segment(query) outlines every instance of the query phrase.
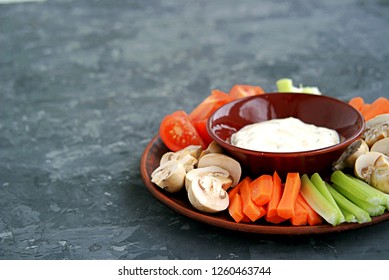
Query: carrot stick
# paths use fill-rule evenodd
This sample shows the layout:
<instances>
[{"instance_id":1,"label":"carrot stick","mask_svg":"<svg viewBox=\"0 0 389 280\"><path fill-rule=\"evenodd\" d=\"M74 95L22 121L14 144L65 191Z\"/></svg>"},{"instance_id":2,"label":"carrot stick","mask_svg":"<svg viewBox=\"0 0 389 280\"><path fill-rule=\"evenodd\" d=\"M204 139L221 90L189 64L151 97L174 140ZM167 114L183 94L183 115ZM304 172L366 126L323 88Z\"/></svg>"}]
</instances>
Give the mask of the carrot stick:
<instances>
[{"instance_id":1,"label":"carrot stick","mask_svg":"<svg viewBox=\"0 0 389 280\"><path fill-rule=\"evenodd\" d=\"M268 222L276 224L286 221L287 220L283 218L279 216L278 217L277 208L277 207L282 196L283 192L283 188L284 188L280 178L277 172L274 172L273 177L273 190L270 201L267 205L267 213L265 218Z\"/></svg>"},{"instance_id":2,"label":"carrot stick","mask_svg":"<svg viewBox=\"0 0 389 280\"><path fill-rule=\"evenodd\" d=\"M295 207L294 216L291 217L290 221L292 225L299 226L306 225L308 220L308 214L307 210L303 207L301 203L296 199Z\"/></svg>"},{"instance_id":3,"label":"carrot stick","mask_svg":"<svg viewBox=\"0 0 389 280\"><path fill-rule=\"evenodd\" d=\"M242 180L240 180L242 181L235 186L236 187L230 188L230 190L228 192L229 197L230 201L234 196L234 195L238 193L239 195L240 191L240 187L242 183L243 185L243 181L247 180L250 184L252 182L251 178L247 176L248 177L246 177Z\"/></svg>"},{"instance_id":4,"label":"carrot stick","mask_svg":"<svg viewBox=\"0 0 389 280\"><path fill-rule=\"evenodd\" d=\"M251 196L254 203L259 206L262 206L269 202L270 200L273 189L273 181L272 176L264 174L260 176L254 180L250 183Z\"/></svg>"},{"instance_id":5,"label":"carrot stick","mask_svg":"<svg viewBox=\"0 0 389 280\"><path fill-rule=\"evenodd\" d=\"M251 183L251 178L247 176L238 184L233 188L230 188L229 192L228 190L229 200L231 201L233 200L235 195L238 194L240 195L240 188L241 184L243 184L243 181L248 181L248 183ZM239 221L242 222L251 222L251 221L243 212L243 218ZM241 200L241 196L240 196L240 200Z\"/></svg>"},{"instance_id":6,"label":"carrot stick","mask_svg":"<svg viewBox=\"0 0 389 280\"><path fill-rule=\"evenodd\" d=\"M239 223L244 217L245 216L243 212L242 200L240 194L238 193L236 193L230 201L230 203L228 207L228 211L230 215L234 220L235 222Z\"/></svg>"},{"instance_id":7,"label":"carrot stick","mask_svg":"<svg viewBox=\"0 0 389 280\"><path fill-rule=\"evenodd\" d=\"M275 216L269 217L265 216L266 221L270 223L277 224L281 223L287 220L277 215Z\"/></svg>"},{"instance_id":8,"label":"carrot stick","mask_svg":"<svg viewBox=\"0 0 389 280\"><path fill-rule=\"evenodd\" d=\"M363 98L358 96L359 97L354 97L350 99L348 103L357 110L360 111L361 111L365 103L364 104L364 100Z\"/></svg>"},{"instance_id":9,"label":"carrot stick","mask_svg":"<svg viewBox=\"0 0 389 280\"><path fill-rule=\"evenodd\" d=\"M362 113L366 121L367 121L376 116L382 114L389 113L389 101L387 98L383 97L379 97L362 111Z\"/></svg>"},{"instance_id":10,"label":"carrot stick","mask_svg":"<svg viewBox=\"0 0 389 280\"><path fill-rule=\"evenodd\" d=\"M241 185L240 188L240 194L242 199L243 209L243 213L249 217L252 222L253 220L253 222L257 220L266 214L266 209L262 206L257 206L252 200L250 190L250 185L249 180L243 180Z\"/></svg>"},{"instance_id":11,"label":"carrot stick","mask_svg":"<svg viewBox=\"0 0 389 280\"><path fill-rule=\"evenodd\" d=\"M277 208L277 214L281 217L287 219L288 219L292 218L295 214L295 205L297 197L301 187L301 180L299 174L299 173L290 172L292 173L288 173L286 179L283 194Z\"/></svg>"},{"instance_id":12,"label":"carrot stick","mask_svg":"<svg viewBox=\"0 0 389 280\"><path fill-rule=\"evenodd\" d=\"M299 192L298 198L297 196L297 201L307 210L308 214L307 220L308 224L312 226L314 225L318 225L323 223L323 219L322 218L307 202Z\"/></svg>"},{"instance_id":13,"label":"carrot stick","mask_svg":"<svg viewBox=\"0 0 389 280\"><path fill-rule=\"evenodd\" d=\"M273 177L273 190L270 201L269 201L267 209L267 215L266 213L267 218L272 218L270 217L278 216L277 209L280 200L282 196L283 190L283 184L282 186L281 180L277 172L274 172Z\"/></svg>"}]
</instances>

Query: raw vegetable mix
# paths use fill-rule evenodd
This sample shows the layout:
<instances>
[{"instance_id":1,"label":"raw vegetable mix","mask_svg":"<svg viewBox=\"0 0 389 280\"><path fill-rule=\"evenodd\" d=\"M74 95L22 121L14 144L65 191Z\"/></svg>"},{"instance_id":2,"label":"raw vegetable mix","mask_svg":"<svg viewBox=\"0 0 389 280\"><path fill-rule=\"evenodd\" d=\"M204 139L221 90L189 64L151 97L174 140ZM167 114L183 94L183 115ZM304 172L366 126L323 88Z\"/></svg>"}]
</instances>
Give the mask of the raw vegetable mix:
<instances>
[{"instance_id":1,"label":"raw vegetable mix","mask_svg":"<svg viewBox=\"0 0 389 280\"><path fill-rule=\"evenodd\" d=\"M216 89L189 113L180 110L166 116L161 122L159 133L163 142L171 151L162 156L160 164L151 175L153 183L168 192L186 192L190 203L199 211L210 213L227 211L235 223L251 223L259 221L270 224L289 224L295 226L313 226L326 223L335 226L345 223L364 223L372 221L373 217L381 215L389 210L389 100L383 96L370 103L366 103L362 97L353 97L348 103L362 114L366 122L366 128L360 139L354 142L333 165L333 172L327 182L317 173L310 175L291 172L282 180L276 171L272 174L264 174L254 178L247 176L242 177L242 172L239 162L223 153L223 149L209 137L206 126L208 119L218 108L235 99L261 94L265 92L260 86L237 84L232 87L228 93ZM294 86L291 79L281 79L276 82L278 92L294 92L312 94L322 94L317 87Z\"/></svg>"}]
</instances>

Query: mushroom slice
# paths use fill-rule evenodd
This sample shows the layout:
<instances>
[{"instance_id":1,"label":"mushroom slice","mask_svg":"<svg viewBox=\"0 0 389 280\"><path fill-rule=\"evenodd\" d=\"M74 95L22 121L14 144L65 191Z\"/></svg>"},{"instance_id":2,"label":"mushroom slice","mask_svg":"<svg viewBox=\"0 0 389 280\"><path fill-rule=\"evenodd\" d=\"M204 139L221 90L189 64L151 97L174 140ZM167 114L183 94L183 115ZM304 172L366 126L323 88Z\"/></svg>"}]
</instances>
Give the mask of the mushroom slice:
<instances>
[{"instance_id":1,"label":"mushroom slice","mask_svg":"<svg viewBox=\"0 0 389 280\"><path fill-rule=\"evenodd\" d=\"M223 211L228 208L229 202L229 198L227 193L222 187L222 183L213 176L204 176L200 177L196 177L193 179L188 187L188 198L191 204L198 210L208 213L214 213L218 212Z\"/></svg>"},{"instance_id":2,"label":"mushroom slice","mask_svg":"<svg viewBox=\"0 0 389 280\"><path fill-rule=\"evenodd\" d=\"M189 154L190 155L194 158L197 159L199 158L202 151L202 147L198 145L192 145L188 146L183 149L176 152L168 152L163 155L160 160L160 164L166 163L165 162L173 159L178 160L182 159L183 158Z\"/></svg>"},{"instance_id":3,"label":"mushroom slice","mask_svg":"<svg viewBox=\"0 0 389 280\"><path fill-rule=\"evenodd\" d=\"M370 150L371 151L379 152L387 156L389 156L389 137L387 137L385 138L380 140L373 144Z\"/></svg>"},{"instance_id":4,"label":"mushroom slice","mask_svg":"<svg viewBox=\"0 0 389 280\"><path fill-rule=\"evenodd\" d=\"M180 191L183 187L185 182L186 171L184 165L180 162L176 160L171 160L161 165L152 172L151 177L151 181L161 188L167 191L172 193Z\"/></svg>"},{"instance_id":5,"label":"mushroom slice","mask_svg":"<svg viewBox=\"0 0 389 280\"><path fill-rule=\"evenodd\" d=\"M377 189L388 194L389 194L389 157L387 157L383 155L382 155L377 158L377 159L374 164L374 168L371 174L370 180L370 184Z\"/></svg>"},{"instance_id":6,"label":"mushroom slice","mask_svg":"<svg viewBox=\"0 0 389 280\"><path fill-rule=\"evenodd\" d=\"M241 166L239 162L232 158L224 154L215 153L211 153L206 155L205 155L199 159L198 165L198 169L199 168L210 166L218 166L228 171L232 180L232 184L231 187L232 187L236 186L239 182L242 172Z\"/></svg>"},{"instance_id":7,"label":"mushroom slice","mask_svg":"<svg viewBox=\"0 0 389 280\"><path fill-rule=\"evenodd\" d=\"M368 152L364 154L359 156L355 162L354 171L354 173L358 178L363 180L369 182L371 174L374 168L374 164L378 157L382 155L381 153L377 152Z\"/></svg>"},{"instance_id":8,"label":"mushroom slice","mask_svg":"<svg viewBox=\"0 0 389 280\"><path fill-rule=\"evenodd\" d=\"M366 128L368 129L372 128L372 127L389 121L389 114L381 114L371 119L366 122Z\"/></svg>"},{"instance_id":9,"label":"mushroom slice","mask_svg":"<svg viewBox=\"0 0 389 280\"><path fill-rule=\"evenodd\" d=\"M214 153L223 153L224 151L222 147L215 141L212 141L205 150L202 151L200 155L199 159L205 155L207 154Z\"/></svg>"},{"instance_id":10,"label":"mushroom slice","mask_svg":"<svg viewBox=\"0 0 389 280\"><path fill-rule=\"evenodd\" d=\"M362 133L362 137L368 145L369 147L373 147L374 143L386 137L389 137L389 114L383 114L367 121L366 124L366 128L363 134Z\"/></svg>"},{"instance_id":11,"label":"mushroom slice","mask_svg":"<svg viewBox=\"0 0 389 280\"><path fill-rule=\"evenodd\" d=\"M348 146L347 148L342 154L336 162L334 162L333 167L334 170L341 170L345 168L353 168L358 157L363 154L369 152L369 148L365 141L362 139L358 139Z\"/></svg>"},{"instance_id":12,"label":"mushroom slice","mask_svg":"<svg viewBox=\"0 0 389 280\"><path fill-rule=\"evenodd\" d=\"M206 167L194 169L190 171L186 174L185 181L185 186L188 191L188 187L192 184L193 180L195 180L199 177L203 177L208 176L213 178L214 179L219 181L223 189L226 190L231 186L232 182L229 172L222 168L218 166L210 166Z\"/></svg>"}]
</instances>

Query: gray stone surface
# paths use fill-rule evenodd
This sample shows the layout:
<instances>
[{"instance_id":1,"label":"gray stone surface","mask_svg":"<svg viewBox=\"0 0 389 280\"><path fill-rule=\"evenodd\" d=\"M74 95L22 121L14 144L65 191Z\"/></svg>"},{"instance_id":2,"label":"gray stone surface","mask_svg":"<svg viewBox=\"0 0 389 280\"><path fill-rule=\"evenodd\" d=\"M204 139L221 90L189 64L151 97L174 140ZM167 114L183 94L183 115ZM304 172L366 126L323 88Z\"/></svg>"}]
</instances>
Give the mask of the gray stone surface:
<instances>
[{"instance_id":1,"label":"gray stone surface","mask_svg":"<svg viewBox=\"0 0 389 280\"><path fill-rule=\"evenodd\" d=\"M248 235L231 232L196 222L173 212L155 200L145 188L139 172L140 157L146 145L157 132L160 120L166 114L179 109L190 111L215 87L226 91L235 83L257 84L269 91L275 90L275 80L290 76L295 82L318 86L325 94L345 100L360 94L369 102L380 96L389 96L389 0L351 0L310 1L270 0L228 1L128 0L107 1L101 0L48 0L43 2L0 5L0 259L389 259L388 222L357 230L334 234L303 237Z\"/></svg>"}]
</instances>

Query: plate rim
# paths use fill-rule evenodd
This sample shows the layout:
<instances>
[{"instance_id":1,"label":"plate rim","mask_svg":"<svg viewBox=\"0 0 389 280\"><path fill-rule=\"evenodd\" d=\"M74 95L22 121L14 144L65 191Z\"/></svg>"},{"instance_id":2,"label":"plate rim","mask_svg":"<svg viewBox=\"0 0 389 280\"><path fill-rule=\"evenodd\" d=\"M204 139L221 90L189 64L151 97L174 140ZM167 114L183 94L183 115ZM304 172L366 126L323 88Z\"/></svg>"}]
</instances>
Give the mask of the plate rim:
<instances>
[{"instance_id":1,"label":"plate rim","mask_svg":"<svg viewBox=\"0 0 389 280\"><path fill-rule=\"evenodd\" d=\"M172 197L172 195L164 191L151 182L150 175L152 174L147 170L147 165L151 157L156 156L151 152L157 145L161 145L167 150L168 150L157 133L149 142L143 151L140 162L140 170L142 179L146 187L153 197L161 203L177 213L197 221L213 226L230 230L258 234L287 235L305 235L320 234L338 232L367 227L376 224L380 223L389 219L389 212L387 211L383 214L379 216L373 217L371 222L363 223L345 223L335 226L328 224L310 226L276 225L260 224L256 222L250 223L237 223L231 219L231 220L224 219L217 214L209 214L200 212L195 209L191 209L176 202Z\"/></svg>"}]
</instances>

